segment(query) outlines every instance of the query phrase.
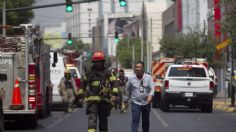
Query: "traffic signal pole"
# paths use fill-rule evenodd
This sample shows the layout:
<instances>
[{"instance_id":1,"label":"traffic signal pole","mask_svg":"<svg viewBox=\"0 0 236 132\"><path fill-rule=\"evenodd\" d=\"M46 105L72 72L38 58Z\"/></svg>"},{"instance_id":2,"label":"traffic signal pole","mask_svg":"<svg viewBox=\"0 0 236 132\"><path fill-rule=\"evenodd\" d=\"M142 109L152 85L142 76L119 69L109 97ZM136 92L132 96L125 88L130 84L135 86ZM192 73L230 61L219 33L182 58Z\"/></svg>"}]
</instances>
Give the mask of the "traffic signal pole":
<instances>
[{"instance_id":1,"label":"traffic signal pole","mask_svg":"<svg viewBox=\"0 0 236 132\"><path fill-rule=\"evenodd\" d=\"M60 3L51 4L43 5L36 6L26 7L14 8L10 9L6 9L6 0L3 0L2 16L3 26L2 35L5 36L6 36L6 12L11 12L22 11L35 9L46 8L59 6L63 6L67 4L66 2ZM74 4L86 3L98 1L99 0L82 0L80 1L72 2L72 6Z\"/></svg>"},{"instance_id":2,"label":"traffic signal pole","mask_svg":"<svg viewBox=\"0 0 236 132\"><path fill-rule=\"evenodd\" d=\"M6 9L6 12L12 12L19 11L30 10L34 9L47 8L51 7L62 6L66 5L66 2L62 2L62 3L49 4L45 5L34 6L28 7L22 7L18 8ZM72 2L72 4L75 4L86 3L98 1L99 0L82 0L80 1Z\"/></svg>"}]
</instances>

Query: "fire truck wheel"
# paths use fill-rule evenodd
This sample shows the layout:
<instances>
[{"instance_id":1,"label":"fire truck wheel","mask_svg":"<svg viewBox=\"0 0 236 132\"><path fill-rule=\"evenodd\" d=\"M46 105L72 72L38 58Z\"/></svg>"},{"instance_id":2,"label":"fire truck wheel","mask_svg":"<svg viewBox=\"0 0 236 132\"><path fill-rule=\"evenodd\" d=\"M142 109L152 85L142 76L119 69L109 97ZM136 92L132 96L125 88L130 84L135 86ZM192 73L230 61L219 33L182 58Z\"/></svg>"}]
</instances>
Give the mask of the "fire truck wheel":
<instances>
[{"instance_id":1,"label":"fire truck wheel","mask_svg":"<svg viewBox=\"0 0 236 132\"><path fill-rule=\"evenodd\" d=\"M152 108L160 108L161 101L160 100L160 93L156 93L155 91L152 101Z\"/></svg>"},{"instance_id":2,"label":"fire truck wheel","mask_svg":"<svg viewBox=\"0 0 236 132\"><path fill-rule=\"evenodd\" d=\"M162 102L161 108L162 107L161 109L165 112L168 112L170 108L170 106L168 105L170 105L168 101L169 100L163 99Z\"/></svg>"},{"instance_id":3,"label":"fire truck wheel","mask_svg":"<svg viewBox=\"0 0 236 132\"><path fill-rule=\"evenodd\" d=\"M154 94L152 101L152 108L158 108L157 98Z\"/></svg>"}]
</instances>

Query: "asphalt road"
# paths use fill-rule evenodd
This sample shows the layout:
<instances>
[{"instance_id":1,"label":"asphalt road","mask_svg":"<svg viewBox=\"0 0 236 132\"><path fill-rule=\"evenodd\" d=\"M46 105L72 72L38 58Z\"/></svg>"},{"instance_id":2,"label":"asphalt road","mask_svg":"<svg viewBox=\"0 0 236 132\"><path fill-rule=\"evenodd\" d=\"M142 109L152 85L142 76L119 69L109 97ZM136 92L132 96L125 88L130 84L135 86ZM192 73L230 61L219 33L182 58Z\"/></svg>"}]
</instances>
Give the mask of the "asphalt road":
<instances>
[{"instance_id":1,"label":"asphalt road","mask_svg":"<svg viewBox=\"0 0 236 132\"><path fill-rule=\"evenodd\" d=\"M152 109L150 123L151 121L150 132L232 132L236 130L236 113L227 113L220 111L214 110L213 113L202 113L197 110L189 110L180 108L178 109L174 109L170 112L165 113L157 109ZM27 124L20 124L18 128L12 128L5 131L8 132L16 131L23 132L87 132L87 118L85 114L85 109L75 109L73 113L56 112L52 112L52 113L49 117L39 120L39 124L37 129L27 129L23 126L27 126ZM127 114L122 114L117 111L113 111L109 119L109 132L130 132L131 120L131 113L129 110ZM140 132L142 131L140 126Z\"/></svg>"}]
</instances>

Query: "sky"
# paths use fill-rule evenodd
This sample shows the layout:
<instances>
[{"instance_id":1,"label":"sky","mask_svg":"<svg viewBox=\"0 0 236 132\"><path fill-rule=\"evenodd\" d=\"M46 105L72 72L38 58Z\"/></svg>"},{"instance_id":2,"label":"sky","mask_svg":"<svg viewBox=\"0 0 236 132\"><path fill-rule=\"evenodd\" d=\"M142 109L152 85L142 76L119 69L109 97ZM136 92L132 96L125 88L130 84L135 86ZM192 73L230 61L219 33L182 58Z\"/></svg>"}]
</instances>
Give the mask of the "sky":
<instances>
[{"instance_id":1,"label":"sky","mask_svg":"<svg viewBox=\"0 0 236 132\"><path fill-rule=\"evenodd\" d=\"M34 18L32 21L33 24L38 24L42 27L40 28L55 27L60 26L61 23L65 21L66 12L65 11L65 6L56 6L58 7L53 7L45 8L35 9L33 10L34 12L35 17ZM65 0L36 0L36 4L34 5L42 5L53 4L65 2Z\"/></svg>"}]
</instances>

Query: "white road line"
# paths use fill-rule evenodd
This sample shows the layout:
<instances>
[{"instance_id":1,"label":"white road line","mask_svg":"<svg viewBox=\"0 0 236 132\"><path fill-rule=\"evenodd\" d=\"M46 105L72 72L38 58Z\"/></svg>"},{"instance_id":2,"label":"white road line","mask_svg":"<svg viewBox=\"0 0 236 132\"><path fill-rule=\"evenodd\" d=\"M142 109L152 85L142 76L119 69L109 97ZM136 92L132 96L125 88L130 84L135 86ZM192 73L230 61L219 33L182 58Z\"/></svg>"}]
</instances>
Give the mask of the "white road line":
<instances>
[{"instance_id":1,"label":"white road line","mask_svg":"<svg viewBox=\"0 0 236 132\"><path fill-rule=\"evenodd\" d=\"M72 113L68 113L62 118L60 118L46 128L52 128L58 124L60 123L67 118L71 117L73 112L74 113L79 109L75 109Z\"/></svg>"},{"instance_id":2,"label":"white road line","mask_svg":"<svg viewBox=\"0 0 236 132\"><path fill-rule=\"evenodd\" d=\"M52 128L64 120L64 118L60 118L47 127L48 128Z\"/></svg>"},{"instance_id":3,"label":"white road line","mask_svg":"<svg viewBox=\"0 0 236 132\"><path fill-rule=\"evenodd\" d=\"M164 127L169 127L169 126L165 120L160 116L156 110L152 109L152 111L161 123Z\"/></svg>"}]
</instances>

